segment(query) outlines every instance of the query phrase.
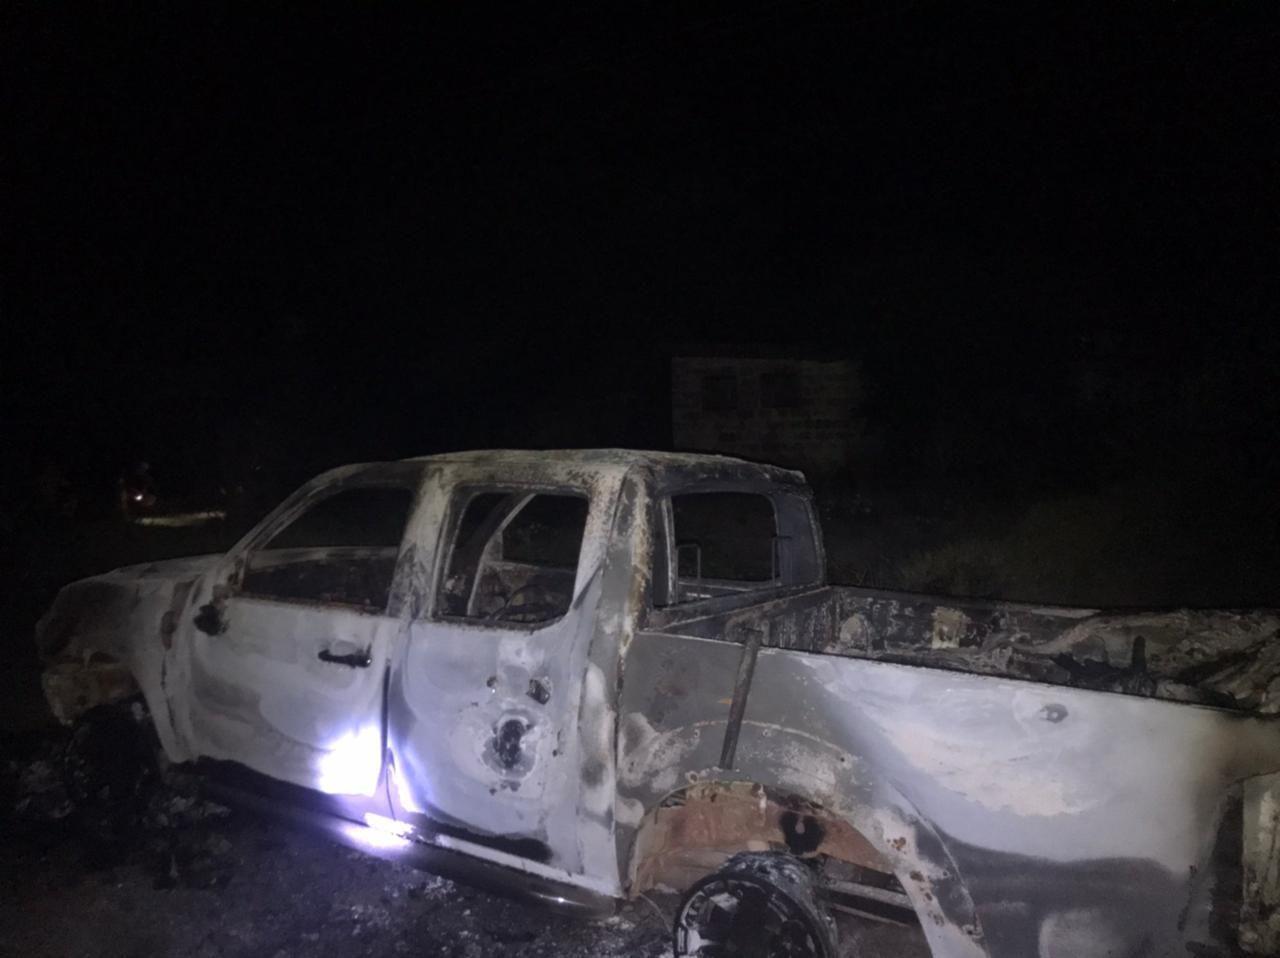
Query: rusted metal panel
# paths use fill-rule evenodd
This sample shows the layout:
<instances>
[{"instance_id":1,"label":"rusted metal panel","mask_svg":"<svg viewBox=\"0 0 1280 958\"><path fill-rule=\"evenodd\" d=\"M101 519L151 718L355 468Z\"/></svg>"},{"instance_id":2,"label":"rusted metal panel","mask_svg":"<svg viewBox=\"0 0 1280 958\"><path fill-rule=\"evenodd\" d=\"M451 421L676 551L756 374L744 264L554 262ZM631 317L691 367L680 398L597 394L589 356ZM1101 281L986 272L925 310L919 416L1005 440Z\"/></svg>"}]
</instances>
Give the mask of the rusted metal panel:
<instances>
[{"instance_id":1,"label":"rusted metal panel","mask_svg":"<svg viewBox=\"0 0 1280 958\"><path fill-rule=\"evenodd\" d=\"M775 794L759 784L747 782L717 782L691 786L652 809L639 831L630 880L632 893L656 887L680 889L709 873L740 850L763 851L782 847L802 858L829 856L846 863L881 872L890 871L889 864L868 840L842 820L794 797Z\"/></svg>"}]
</instances>

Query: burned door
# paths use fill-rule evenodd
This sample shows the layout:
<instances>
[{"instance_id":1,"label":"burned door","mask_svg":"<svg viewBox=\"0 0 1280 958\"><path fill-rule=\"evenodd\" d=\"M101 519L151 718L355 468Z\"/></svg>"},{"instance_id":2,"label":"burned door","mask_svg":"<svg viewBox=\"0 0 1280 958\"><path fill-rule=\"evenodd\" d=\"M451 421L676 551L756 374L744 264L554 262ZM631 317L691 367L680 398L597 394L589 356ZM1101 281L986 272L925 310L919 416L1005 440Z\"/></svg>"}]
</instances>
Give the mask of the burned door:
<instances>
[{"instance_id":1,"label":"burned door","mask_svg":"<svg viewBox=\"0 0 1280 958\"><path fill-rule=\"evenodd\" d=\"M380 780L382 768L384 683L389 652L397 633L398 620L388 615L389 594L406 522L415 495L415 479L393 472L388 475L374 472L304 495L302 508L285 508L227 560L238 573L230 576L229 593L203 608L189 628L189 724L196 751L203 756L233 761L264 775L330 795L353 797L350 812L388 812Z\"/></svg>"},{"instance_id":2,"label":"burned door","mask_svg":"<svg viewBox=\"0 0 1280 958\"><path fill-rule=\"evenodd\" d=\"M545 865L561 873L579 871L575 809L579 798L577 719L584 655L593 629L598 576L592 575L599 553L583 549L585 530L601 523L605 506L583 488L483 484L451 486L442 531L431 608L411 624L390 679L388 722L396 814L433 842L527 869Z\"/></svg>"}]
</instances>

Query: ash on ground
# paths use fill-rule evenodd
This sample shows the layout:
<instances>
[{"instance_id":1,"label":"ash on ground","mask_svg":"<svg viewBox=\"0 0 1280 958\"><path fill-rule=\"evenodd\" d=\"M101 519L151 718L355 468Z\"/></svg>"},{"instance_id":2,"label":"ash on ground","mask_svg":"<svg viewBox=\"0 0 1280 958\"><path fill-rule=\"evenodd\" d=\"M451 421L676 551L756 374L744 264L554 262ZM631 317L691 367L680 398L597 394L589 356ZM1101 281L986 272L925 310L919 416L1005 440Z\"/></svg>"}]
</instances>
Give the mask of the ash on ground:
<instances>
[{"instance_id":1,"label":"ash on ground","mask_svg":"<svg viewBox=\"0 0 1280 958\"><path fill-rule=\"evenodd\" d=\"M67 758L69 735L44 732L0 741L0 837L7 850L0 864L0 956L31 958L149 958L174 954L199 958L377 958L406 955L451 958L609 958L669 958L674 899L644 899L623 905L610 919L584 921L472 889L406 866L347 849L311 832L207 799L198 778L173 770L103 783L84 776L80 764ZM874 958L929 955L917 931L870 924L842 940L842 953Z\"/></svg>"}]
</instances>

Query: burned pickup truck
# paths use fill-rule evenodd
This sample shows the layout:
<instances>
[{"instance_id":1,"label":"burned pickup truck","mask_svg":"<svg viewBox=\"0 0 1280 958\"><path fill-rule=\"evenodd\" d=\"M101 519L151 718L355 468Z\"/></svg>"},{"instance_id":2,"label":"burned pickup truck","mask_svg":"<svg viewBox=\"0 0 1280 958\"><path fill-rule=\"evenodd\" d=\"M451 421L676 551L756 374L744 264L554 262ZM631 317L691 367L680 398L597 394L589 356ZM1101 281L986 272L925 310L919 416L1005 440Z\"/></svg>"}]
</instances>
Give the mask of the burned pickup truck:
<instances>
[{"instance_id":1,"label":"burned pickup truck","mask_svg":"<svg viewBox=\"0 0 1280 958\"><path fill-rule=\"evenodd\" d=\"M718 457L612 451L462 453L334 469L300 489L228 553L117 570L64 587L38 629L47 699L65 723L141 697L168 760L200 766L278 808L288 808L377 853L401 855L432 869L593 914L654 888L681 893L674 927L676 955L835 955L842 914L919 923L934 956L1070 957L1280 954L1280 651L1278 615L1257 611L1118 613L919 596L829 585L810 493L800 473Z\"/></svg>"}]
</instances>

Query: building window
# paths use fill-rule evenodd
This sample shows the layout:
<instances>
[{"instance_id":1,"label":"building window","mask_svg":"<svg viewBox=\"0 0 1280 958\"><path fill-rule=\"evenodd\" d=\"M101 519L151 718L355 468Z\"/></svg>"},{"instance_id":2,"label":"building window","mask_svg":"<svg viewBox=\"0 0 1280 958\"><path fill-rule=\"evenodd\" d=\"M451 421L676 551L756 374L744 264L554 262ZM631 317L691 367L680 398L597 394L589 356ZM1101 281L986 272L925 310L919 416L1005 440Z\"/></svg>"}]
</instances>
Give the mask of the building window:
<instances>
[{"instance_id":1,"label":"building window","mask_svg":"<svg viewBox=\"0 0 1280 958\"><path fill-rule=\"evenodd\" d=\"M761 374L761 395L764 408L779 410L789 410L799 408L801 404L798 374L793 371L777 371Z\"/></svg>"},{"instance_id":2,"label":"building window","mask_svg":"<svg viewBox=\"0 0 1280 958\"><path fill-rule=\"evenodd\" d=\"M738 394L736 377L732 372L707 374L702 377L702 411L716 413L735 412L738 408Z\"/></svg>"}]
</instances>

